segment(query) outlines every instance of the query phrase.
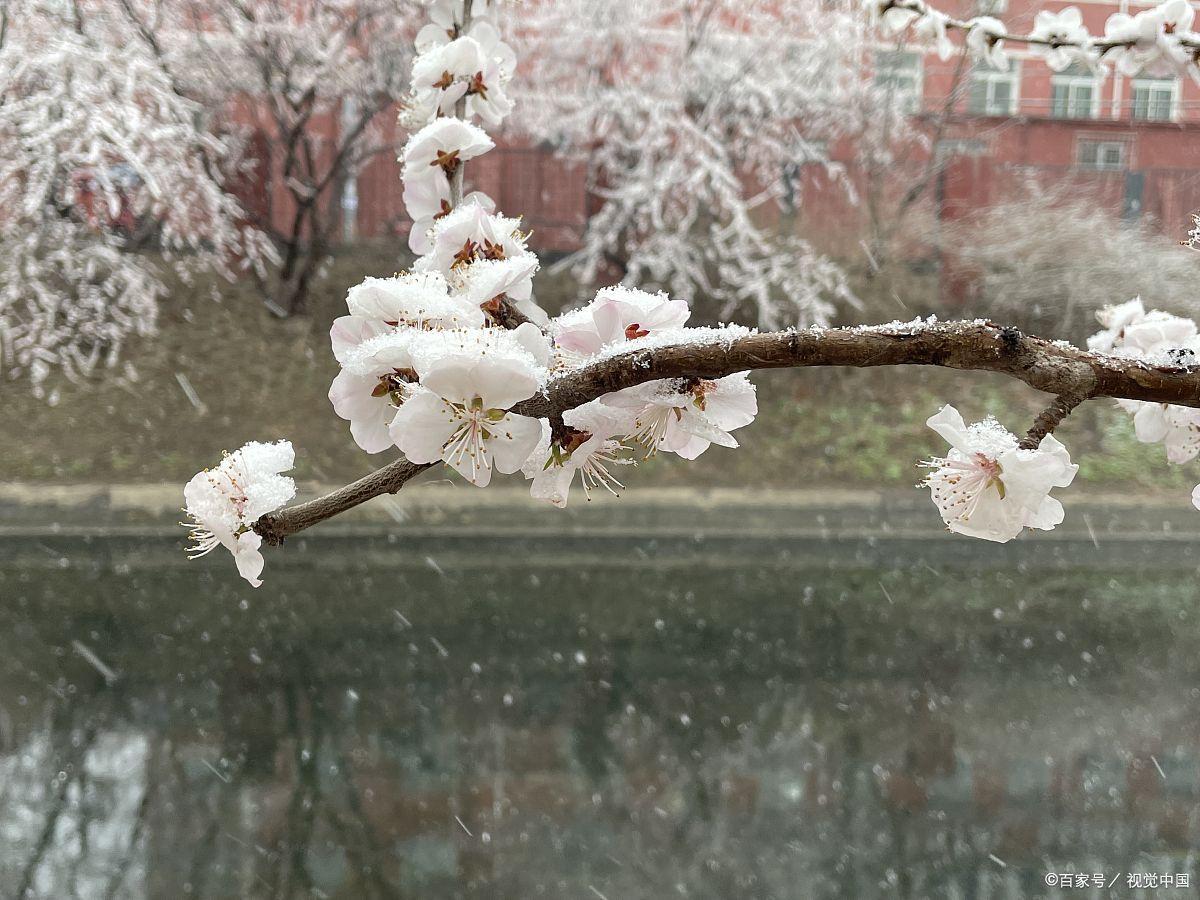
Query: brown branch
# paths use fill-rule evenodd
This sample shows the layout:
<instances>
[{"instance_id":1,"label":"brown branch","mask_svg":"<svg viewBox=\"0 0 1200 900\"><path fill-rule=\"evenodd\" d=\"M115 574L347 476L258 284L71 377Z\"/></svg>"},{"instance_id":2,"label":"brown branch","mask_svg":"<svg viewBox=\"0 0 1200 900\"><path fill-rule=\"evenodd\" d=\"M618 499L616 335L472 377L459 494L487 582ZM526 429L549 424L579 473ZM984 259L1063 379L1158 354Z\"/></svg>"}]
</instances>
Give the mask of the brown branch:
<instances>
[{"instance_id":1,"label":"brown branch","mask_svg":"<svg viewBox=\"0 0 1200 900\"><path fill-rule=\"evenodd\" d=\"M1036 449L1044 437L1055 429L1074 409L1088 398L1085 393L1077 392L1066 394L1061 394L1036 418L1034 423L1025 436L1020 442L1019 446L1024 449Z\"/></svg>"},{"instance_id":2,"label":"brown branch","mask_svg":"<svg viewBox=\"0 0 1200 900\"><path fill-rule=\"evenodd\" d=\"M1098 397L1124 398L1200 408L1200 366L1183 367L1151 366L1132 360L1098 354L1031 336L988 322L951 322L910 327L813 329L749 335L724 342L675 345L634 350L561 375L550 382L543 393L517 404L512 411L521 415L554 419L562 413L611 392L662 378L717 378L743 371L778 368L927 365L962 370L988 371L1012 377L1058 398L1039 418L1025 440L1048 433L1082 400ZM327 495L260 518L253 528L270 544L280 544L284 538L383 494L394 493L428 467L400 459L363 478Z\"/></svg>"}]
</instances>

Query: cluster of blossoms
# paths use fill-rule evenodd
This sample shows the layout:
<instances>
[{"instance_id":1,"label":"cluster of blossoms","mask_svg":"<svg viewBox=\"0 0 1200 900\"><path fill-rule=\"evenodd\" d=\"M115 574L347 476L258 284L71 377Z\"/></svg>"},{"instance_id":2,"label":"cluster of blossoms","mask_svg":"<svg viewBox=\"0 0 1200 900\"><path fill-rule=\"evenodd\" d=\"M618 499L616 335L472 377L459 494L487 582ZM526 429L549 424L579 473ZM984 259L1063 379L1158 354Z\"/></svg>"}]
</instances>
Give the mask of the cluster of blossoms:
<instances>
[{"instance_id":1,"label":"cluster of blossoms","mask_svg":"<svg viewBox=\"0 0 1200 900\"><path fill-rule=\"evenodd\" d=\"M349 421L353 440L369 454L396 448L415 464L444 463L473 485L488 486L494 472L525 474L535 498L564 507L577 475L585 492L597 487L614 493L622 487L613 470L649 454L668 452L693 460L713 444L737 447L731 432L750 423L758 412L755 390L746 372L711 380L698 378L658 380L602 395L551 420L521 414L521 403L546 392L556 378L607 358L644 347L725 341L748 333L742 328L687 328L688 304L623 286L605 288L586 306L552 319L533 300L532 279L539 266L516 219L504 217L486 195L462 193L464 164L495 146L480 124L496 126L511 108L504 89L516 63L490 16L495 4L473 3L483 14L465 22L461 0L430 3L433 23L420 32L413 69L414 89L403 119L414 132L401 153L404 198L414 222L409 244L419 256L409 271L385 279L370 278L348 291L348 314L332 323L330 344L341 369L328 392L336 414ZM219 469L195 476L185 493L201 553L222 544L233 552L244 577L257 587L262 564L254 520L288 502L295 490L277 490L278 472L291 466L291 446L251 444L227 458ZM262 446L287 447L287 466L274 468L260 459ZM265 476L269 490L254 487Z\"/></svg>"},{"instance_id":2,"label":"cluster of blossoms","mask_svg":"<svg viewBox=\"0 0 1200 900\"><path fill-rule=\"evenodd\" d=\"M1158 310L1146 311L1139 297L1126 303L1102 309L1096 316L1104 329L1088 339L1089 350L1138 359L1152 365L1190 365L1196 362L1200 344L1196 322ZM1118 406L1132 415L1137 439L1144 443L1163 443L1168 461L1177 465L1189 462L1200 453L1200 410L1188 407L1133 400L1117 400Z\"/></svg>"},{"instance_id":3,"label":"cluster of blossoms","mask_svg":"<svg viewBox=\"0 0 1200 900\"><path fill-rule=\"evenodd\" d=\"M866 6L884 30L897 34L904 32L933 47L944 60L955 51L948 32L964 31L966 48L973 58L1000 69L1007 65L1004 42L1024 42L1056 72L1079 64L1103 75L1111 64L1121 73L1130 76L1163 67L1183 67L1200 83L1197 57L1200 52L1200 35L1191 30L1195 13L1188 0L1169 0L1135 14L1115 13L1107 19L1103 36L1091 36L1077 7L1067 7L1058 11L1043 10L1037 13L1032 31L1026 35L1011 35L1001 21L988 15L959 21L921 0L866 0Z\"/></svg>"}]
</instances>

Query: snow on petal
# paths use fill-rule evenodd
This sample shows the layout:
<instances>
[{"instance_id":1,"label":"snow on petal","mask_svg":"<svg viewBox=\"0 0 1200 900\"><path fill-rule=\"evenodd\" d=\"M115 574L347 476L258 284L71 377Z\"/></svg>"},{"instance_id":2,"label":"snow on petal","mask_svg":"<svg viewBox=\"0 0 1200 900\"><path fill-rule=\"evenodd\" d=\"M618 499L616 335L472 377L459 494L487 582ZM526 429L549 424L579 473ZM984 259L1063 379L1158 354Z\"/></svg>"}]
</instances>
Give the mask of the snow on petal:
<instances>
[{"instance_id":1,"label":"snow on petal","mask_svg":"<svg viewBox=\"0 0 1200 900\"><path fill-rule=\"evenodd\" d=\"M931 496L948 528L957 533L998 542L1010 541L1026 528L1050 529L1061 521L1060 506L1048 496L1051 488L1069 486L1077 471L1065 447L1052 435L1046 435L1035 450L1021 449L1016 438L991 418L964 428L961 414L948 405L926 423L952 445L946 456L933 458L922 464L931 469L923 483L930 488Z\"/></svg>"},{"instance_id":2,"label":"snow on petal","mask_svg":"<svg viewBox=\"0 0 1200 900\"><path fill-rule=\"evenodd\" d=\"M282 474L294 466L294 450L288 440L272 443L252 442L227 455L217 467L197 473L184 488L185 510L190 520L189 526L193 545L188 549L192 559L206 554L221 545L232 553L240 573L254 588L259 586L263 563L259 548L261 540L251 527L260 517L282 507L296 495L294 480Z\"/></svg>"},{"instance_id":3,"label":"snow on petal","mask_svg":"<svg viewBox=\"0 0 1200 900\"><path fill-rule=\"evenodd\" d=\"M351 288L347 297L347 306L353 316L393 326L404 325L419 328L475 328L484 325L484 317L481 311L467 299L452 294L444 274L436 271L406 273L388 278L367 277L362 283Z\"/></svg>"},{"instance_id":4,"label":"snow on petal","mask_svg":"<svg viewBox=\"0 0 1200 900\"><path fill-rule=\"evenodd\" d=\"M686 301L670 299L665 293L652 294L621 285L601 289L590 303L580 309L561 315L550 323L557 344L564 349L583 356L594 355L603 347L663 331L682 328L690 315L690 310Z\"/></svg>"}]
</instances>

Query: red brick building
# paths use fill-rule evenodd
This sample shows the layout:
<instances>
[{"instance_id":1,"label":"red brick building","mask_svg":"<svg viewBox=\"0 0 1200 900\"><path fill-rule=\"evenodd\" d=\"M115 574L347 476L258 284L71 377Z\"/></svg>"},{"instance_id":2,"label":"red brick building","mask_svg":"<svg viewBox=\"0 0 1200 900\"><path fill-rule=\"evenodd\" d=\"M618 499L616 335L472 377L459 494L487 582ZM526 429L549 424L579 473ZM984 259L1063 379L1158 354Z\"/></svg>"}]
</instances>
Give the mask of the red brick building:
<instances>
[{"instance_id":1,"label":"red brick building","mask_svg":"<svg viewBox=\"0 0 1200 900\"><path fill-rule=\"evenodd\" d=\"M1010 64L1006 72L923 53L880 51L876 75L911 93L913 111L931 120L943 115L949 96L954 98L938 152L950 158L942 185L943 214L952 216L1011 195L1015 183L1069 184L1122 218L1148 218L1169 236L1182 238L1190 224L1190 214L1200 208L1200 86L1170 71L1149 71L1131 79L1114 71L1104 78L1077 67L1056 73L1024 46L1009 47ZM1107 18L1118 11L1133 14L1156 4L1139 0L1084 0L1071 3L1034 0L959 0L948 11L967 17L985 12L1002 18L1012 33L1029 33L1038 10L1078 7L1091 34L1102 35Z\"/></svg>"},{"instance_id":2,"label":"red brick building","mask_svg":"<svg viewBox=\"0 0 1200 900\"><path fill-rule=\"evenodd\" d=\"M1200 209L1200 87L1173 73L1149 72L1133 79L1113 72L1104 78L1076 69L1055 73L1024 46L1009 47L1011 64L1005 72L916 50L897 51L881 44L875 58L875 77L909 96L908 106L929 133L942 132L934 150L943 160L937 182L924 199L939 217L952 218L1028 189L1028 184L1070 185L1121 217L1149 220L1173 240L1184 237L1192 212ZM565 252L575 248L586 222L587 201L584 171L514 137L500 135L497 150L471 164L469 181L495 199L501 211L523 215L533 232L532 245L541 253ZM400 168L391 153L374 159L342 193L343 238L406 236L409 225L401 200ZM1079 6L1091 33L1102 34L1107 16L1119 11L1134 13L1155 4L1144 0L1077 0L1073 3L1038 0L942 0L945 11L964 17L986 12L1001 17L1014 33L1029 32L1037 10ZM797 222L819 221L822 240L835 246L860 229L864 210L849 199L843 188L818 175L805 180ZM908 155L909 176L925 167L920 152ZM287 199L281 187L275 193L279 214L286 215ZM833 148L848 163L854 180L850 148ZM395 116L384 114L386 128L393 129Z\"/></svg>"}]
</instances>

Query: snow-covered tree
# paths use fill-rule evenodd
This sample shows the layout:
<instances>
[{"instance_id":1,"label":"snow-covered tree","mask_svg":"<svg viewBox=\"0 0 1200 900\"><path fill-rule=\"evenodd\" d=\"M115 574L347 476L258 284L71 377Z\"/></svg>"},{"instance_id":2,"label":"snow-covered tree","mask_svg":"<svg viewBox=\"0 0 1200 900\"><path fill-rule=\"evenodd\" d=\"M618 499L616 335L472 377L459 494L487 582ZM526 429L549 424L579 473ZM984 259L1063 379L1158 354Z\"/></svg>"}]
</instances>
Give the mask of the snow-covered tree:
<instances>
[{"instance_id":1,"label":"snow-covered tree","mask_svg":"<svg viewBox=\"0 0 1200 900\"><path fill-rule=\"evenodd\" d=\"M587 225L583 247L570 259L582 283L589 286L614 276L633 284L653 284L700 303L713 301L703 312L716 318L749 317L766 327L827 321L837 301L850 296L838 267L778 221L804 198L796 195L804 166L827 166L833 178L840 172L828 162L833 142L847 138L876 157L887 152L888 131L904 132L904 120L890 109L900 101L867 76L871 36L859 9L800 0L613 0L563 0L514 7L514 35L526 65L519 79L518 127L586 164L588 183L596 208Z\"/></svg>"},{"instance_id":2,"label":"snow-covered tree","mask_svg":"<svg viewBox=\"0 0 1200 900\"><path fill-rule=\"evenodd\" d=\"M128 339L154 330L157 306L164 293L163 264L186 274L202 266L224 272L262 260L263 249L256 234L240 227L241 209L224 185L236 158L237 143L204 128L204 110L181 93L150 44L140 39L114 4L13 0L4 4L0 24L0 372L28 379L40 394L55 370L74 380L101 366L115 366ZM152 245L158 256L139 252Z\"/></svg>"},{"instance_id":3,"label":"snow-covered tree","mask_svg":"<svg viewBox=\"0 0 1200 900\"><path fill-rule=\"evenodd\" d=\"M412 0L229 0L214 4L197 0L155 0L151 8L137 8L134 0L122 0L143 29L157 35L157 44L170 49L171 69L192 94L258 136L269 155L254 175L268 186L261 205L249 210L255 225L273 238L281 259L259 283L268 306L281 316L305 311L310 288L343 221L343 193L354 174L379 153L394 152L394 142L384 130L393 108L408 89L412 39L423 21L424 7ZM273 183L283 187L284 198L269 189Z\"/></svg>"}]
</instances>

